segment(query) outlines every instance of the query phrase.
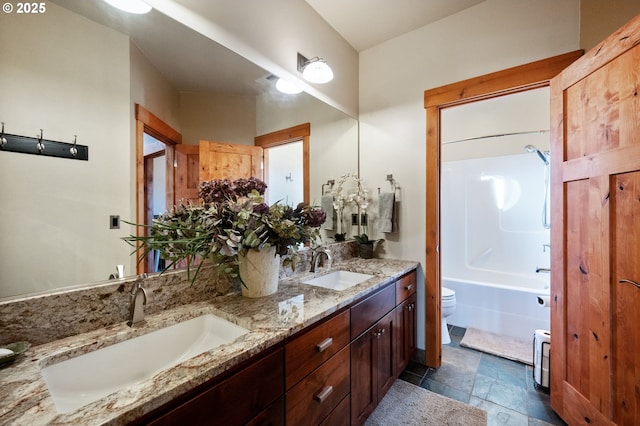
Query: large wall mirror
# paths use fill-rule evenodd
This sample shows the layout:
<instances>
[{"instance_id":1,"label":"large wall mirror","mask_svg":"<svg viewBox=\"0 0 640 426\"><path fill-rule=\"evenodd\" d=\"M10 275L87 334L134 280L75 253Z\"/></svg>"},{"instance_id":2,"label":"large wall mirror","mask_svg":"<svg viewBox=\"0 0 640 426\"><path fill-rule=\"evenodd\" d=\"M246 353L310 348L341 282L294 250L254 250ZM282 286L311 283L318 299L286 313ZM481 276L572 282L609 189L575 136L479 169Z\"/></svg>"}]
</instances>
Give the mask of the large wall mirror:
<instances>
[{"instance_id":1,"label":"large wall mirror","mask_svg":"<svg viewBox=\"0 0 640 426\"><path fill-rule=\"evenodd\" d=\"M72 142L76 134L78 143L89 146L88 162L0 151L0 301L72 286L104 283L119 264L125 264L125 275L135 274L136 263L130 247L120 239L135 231L121 221L119 228L111 229L113 215L123 220L136 220L136 196L135 103L159 117L182 135L182 144L197 144L200 139L239 144L254 145L254 137L305 123L310 123L309 170L310 202L319 205L325 183L358 169L358 121L305 93L285 95L275 91L275 79L267 71L155 10L141 16L122 14L100 0L57 0L47 3L47 13L37 16L3 15L0 27L0 51L4 52L0 67L0 121L5 123L5 133L35 137L43 129L44 139Z\"/></svg>"}]
</instances>

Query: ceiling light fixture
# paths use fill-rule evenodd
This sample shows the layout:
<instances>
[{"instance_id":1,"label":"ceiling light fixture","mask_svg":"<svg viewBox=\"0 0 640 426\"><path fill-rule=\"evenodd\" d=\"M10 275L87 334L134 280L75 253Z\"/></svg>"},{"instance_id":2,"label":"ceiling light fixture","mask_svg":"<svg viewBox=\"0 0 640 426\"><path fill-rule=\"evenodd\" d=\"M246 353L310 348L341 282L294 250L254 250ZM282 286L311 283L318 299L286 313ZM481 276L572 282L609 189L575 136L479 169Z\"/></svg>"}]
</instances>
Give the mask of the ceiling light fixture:
<instances>
[{"instance_id":1,"label":"ceiling light fixture","mask_svg":"<svg viewBox=\"0 0 640 426\"><path fill-rule=\"evenodd\" d=\"M285 79L281 78L279 78L276 83L276 89L281 92L287 94L297 94L302 92L302 89L300 88L295 84Z\"/></svg>"},{"instance_id":2,"label":"ceiling light fixture","mask_svg":"<svg viewBox=\"0 0 640 426\"><path fill-rule=\"evenodd\" d=\"M334 76L333 71L324 59L317 57L310 59L306 58L298 52L298 71L302 72L303 78L311 83L322 84L326 83L332 80Z\"/></svg>"},{"instance_id":3,"label":"ceiling light fixture","mask_svg":"<svg viewBox=\"0 0 640 426\"><path fill-rule=\"evenodd\" d=\"M121 10L124 11L135 14L143 14L147 13L151 11L152 7L142 0L103 0L112 6Z\"/></svg>"}]
</instances>

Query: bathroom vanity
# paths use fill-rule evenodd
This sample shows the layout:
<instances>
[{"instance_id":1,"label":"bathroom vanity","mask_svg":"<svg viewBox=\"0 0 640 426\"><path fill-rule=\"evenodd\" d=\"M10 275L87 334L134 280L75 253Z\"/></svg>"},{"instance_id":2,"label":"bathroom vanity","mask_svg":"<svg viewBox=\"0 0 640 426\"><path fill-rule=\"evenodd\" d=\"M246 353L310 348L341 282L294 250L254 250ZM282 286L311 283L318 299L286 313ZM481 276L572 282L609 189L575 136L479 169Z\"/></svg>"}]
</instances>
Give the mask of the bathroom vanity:
<instances>
[{"instance_id":1,"label":"bathroom vanity","mask_svg":"<svg viewBox=\"0 0 640 426\"><path fill-rule=\"evenodd\" d=\"M334 290L302 283L327 272L308 273L282 279L277 293L266 298L252 299L244 298L237 292L147 315L145 324L135 328L119 323L34 346L13 365L3 370L0 376L0 424L181 424L345 424L345 419L351 419L351 424L362 424L409 361L415 348L415 298L417 262L382 259L361 259L353 258L334 263L332 270L344 270L374 276L343 290ZM132 383L76 410L64 413L59 411L41 374L42 369L52 364L203 315L215 315L247 329L246 333L232 341L193 357L143 380Z\"/></svg>"}]
</instances>

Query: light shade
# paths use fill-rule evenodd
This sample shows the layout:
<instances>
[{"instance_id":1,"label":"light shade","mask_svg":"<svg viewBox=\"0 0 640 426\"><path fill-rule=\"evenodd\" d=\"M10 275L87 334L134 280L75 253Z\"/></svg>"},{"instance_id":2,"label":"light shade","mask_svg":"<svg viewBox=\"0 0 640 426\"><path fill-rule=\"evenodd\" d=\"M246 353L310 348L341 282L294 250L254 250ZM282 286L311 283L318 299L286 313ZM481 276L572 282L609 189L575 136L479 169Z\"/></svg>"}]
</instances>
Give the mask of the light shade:
<instances>
[{"instance_id":1,"label":"light shade","mask_svg":"<svg viewBox=\"0 0 640 426\"><path fill-rule=\"evenodd\" d=\"M141 0L103 0L112 6L124 11L131 13L138 14L143 14L148 13L153 8L145 2Z\"/></svg>"},{"instance_id":2,"label":"light shade","mask_svg":"<svg viewBox=\"0 0 640 426\"><path fill-rule=\"evenodd\" d=\"M281 92L287 94L297 94L303 91L302 90L296 85L287 80L283 79L284 78L279 78L276 83L276 89Z\"/></svg>"},{"instance_id":3,"label":"light shade","mask_svg":"<svg viewBox=\"0 0 640 426\"><path fill-rule=\"evenodd\" d=\"M312 83L322 84L330 81L333 79L334 75L332 70L323 58L316 57L309 60L304 66L302 72L303 78L308 81Z\"/></svg>"}]
</instances>

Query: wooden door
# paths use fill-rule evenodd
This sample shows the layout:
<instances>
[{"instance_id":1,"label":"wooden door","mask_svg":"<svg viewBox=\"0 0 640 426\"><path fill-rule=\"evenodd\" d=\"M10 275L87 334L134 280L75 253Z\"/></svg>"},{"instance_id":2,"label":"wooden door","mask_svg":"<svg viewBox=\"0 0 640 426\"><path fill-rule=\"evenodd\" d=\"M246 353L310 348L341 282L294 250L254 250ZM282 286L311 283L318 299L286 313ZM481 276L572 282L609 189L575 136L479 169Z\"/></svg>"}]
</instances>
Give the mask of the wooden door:
<instances>
[{"instance_id":1,"label":"wooden door","mask_svg":"<svg viewBox=\"0 0 640 426\"><path fill-rule=\"evenodd\" d=\"M197 202L199 195L198 191L199 185L199 151L200 147L197 145L187 145L181 144L175 146L175 158L176 162L174 183L175 181L175 197L174 204L178 204L182 203L186 204L190 201Z\"/></svg>"},{"instance_id":2,"label":"wooden door","mask_svg":"<svg viewBox=\"0 0 640 426\"><path fill-rule=\"evenodd\" d=\"M568 424L609 424L632 425L640 424L640 287L640 174L640 15L551 80L552 238L551 376L551 405Z\"/></svg>"},{"instance_id":3,"label":"wooden door","mask_svg":"<svg viewBox=\"0 0 640 426\"><path fill-rule=\"evenodd\" d=\"M226 178L231 180L241 178L256 177L263 180L263 171L262 167L263 157L263 149L257 146L241 145L208 141L202 140L199 145L200 167L199 180L203 181Z\"/></svg>"}]
</instances>

